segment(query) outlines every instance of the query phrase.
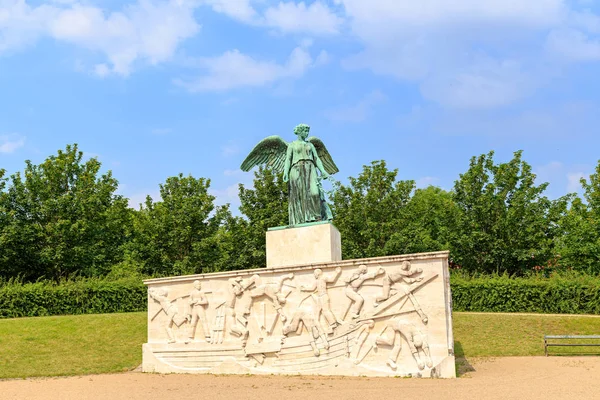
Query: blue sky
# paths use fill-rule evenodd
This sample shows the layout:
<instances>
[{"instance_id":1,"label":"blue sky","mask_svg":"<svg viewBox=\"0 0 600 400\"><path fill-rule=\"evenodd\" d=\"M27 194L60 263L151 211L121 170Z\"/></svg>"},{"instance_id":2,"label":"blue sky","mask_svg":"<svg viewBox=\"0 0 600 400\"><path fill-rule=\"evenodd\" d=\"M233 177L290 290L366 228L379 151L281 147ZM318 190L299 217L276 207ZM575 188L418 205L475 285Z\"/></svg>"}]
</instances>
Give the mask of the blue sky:
<instances>
[{"instance_id":1,"label":"blue sky","mask_svg":"<svg viewBox=\"0 0 600 400\"><path fill-rule=\"evenodd\" d=\"M506 161L520 148L541 181L551 182L547 194L553 198L579 189L578 179L592 173L600 157L600 3L594 0L535 0L523 1L491 0L342 0L322 1L220 0L124 1L108 0L0 0L0 167L12 173L23 169L25 158L38 163L67 144L76 142L87 156L96 156L120 181L120 192L137 204L149 193L156 198L159 183L180 172L210 178L219 202L237 203L237 183L252 183L252 174L239 171L240 162L259 140L274 133L292 141L294 125L307 122L312 128L311 133L323 139L341 171L335 178L344 182L373 160L384 159L391 168L398 168L400 179L415 179L420 186L433 184L449 190L460 173L466 171L470 157L495 150L497 161Z\"/></svg>"}]
</instances>

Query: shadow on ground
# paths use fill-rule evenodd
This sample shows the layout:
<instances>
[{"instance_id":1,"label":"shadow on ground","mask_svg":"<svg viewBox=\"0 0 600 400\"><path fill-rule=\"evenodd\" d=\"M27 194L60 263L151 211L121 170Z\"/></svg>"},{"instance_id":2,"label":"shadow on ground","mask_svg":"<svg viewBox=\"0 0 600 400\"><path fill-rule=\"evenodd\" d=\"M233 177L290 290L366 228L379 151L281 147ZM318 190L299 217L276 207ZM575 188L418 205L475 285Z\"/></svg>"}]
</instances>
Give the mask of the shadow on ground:
<instances>
[{"instance_id":1,"label":"shadow on ground","mask_svg":"<svg viewBox=\"0 0 600 400\"><path fill-rule=\"evenodd\" d=\"M454 344L455 357L455 362L457 377L461 377L470 372L474 372L475 368L471 365L465 356L463 348L460 341L455 341Z\"/></svg>"}]
</instances>

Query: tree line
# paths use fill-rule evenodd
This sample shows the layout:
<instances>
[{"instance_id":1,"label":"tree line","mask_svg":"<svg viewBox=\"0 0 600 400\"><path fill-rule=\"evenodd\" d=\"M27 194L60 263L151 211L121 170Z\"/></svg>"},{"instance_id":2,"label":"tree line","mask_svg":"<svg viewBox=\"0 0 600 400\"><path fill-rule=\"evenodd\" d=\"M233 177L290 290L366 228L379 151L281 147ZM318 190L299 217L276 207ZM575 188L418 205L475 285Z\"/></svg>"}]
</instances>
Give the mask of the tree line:
<instances>
[{"instance_id":1,"label":"tree line","mask_svg":"<svg viewBox=\"0 0 600 400\"><path fill-rule=\"evenodd\" d=\"M37 165L26 160L25 170L9 176L0 168L0 278L30 281L45 279L58 281L75 277L165 276L263 267L265 263L265 234L267 227L287 225L287 187L281 176L266 168L256 170L252 189L239 184L240 216L234 215L229 205L218 206L210 192L210 179L179 175L169 178L160 185L160 199L148 198L138 210L129 208L127 199L117 193L118 182L110 172L100 173L101 164L95 157L84 162L82 153L74 143ZM335 224L342 236L342 254L345 259L431 251L450 250L451 266L469 273L506 273L519 276L567 269L592 274L600 273L600 162L589 179L581 179L584 198L572 193L553 200L544 195L548 183L537 184L530 165L523 160L521 151L517 151L508 163L495 163L493 152L471 158L468 170L459 176L450 192L434 186L417 189L414 180L397 180L397 170L390 170L384 160L365 165L358 177L350 177L347 184L335 183L330 198Z\"/></svg>"}]
</instances>

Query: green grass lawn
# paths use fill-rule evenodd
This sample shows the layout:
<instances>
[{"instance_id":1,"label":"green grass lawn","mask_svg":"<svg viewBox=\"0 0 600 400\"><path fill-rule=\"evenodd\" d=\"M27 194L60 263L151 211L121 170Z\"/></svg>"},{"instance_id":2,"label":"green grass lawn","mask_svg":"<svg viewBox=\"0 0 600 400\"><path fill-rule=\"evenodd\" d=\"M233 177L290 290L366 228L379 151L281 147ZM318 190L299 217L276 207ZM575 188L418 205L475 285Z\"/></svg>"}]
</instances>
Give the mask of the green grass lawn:
<instances>
[{"instance_id":1,"label":"green grass lawn","mask_svg":"<svg viewBox=\"0 0 600 400\"><path fill-rule=\"evenodd\" d=\"M454 313L454 327L455 351L456 356L461 357L525 356L544 356L543 341L543 335L600 335L600 317L592 316L558 316L552 315L476 313ZM592 354L600 355L600 347L550 347L549 354ZM571 339L571 343L578 342Z\"/></svg>"},{"instance_id":2,"label":"green grass lawn","mask_svg":"<svg viewBox=\"0 0 600 400\"><path fill-rule=\"evenodd\" d=\"M146 340L146 312L133 313L89 315L22 318L0 320L0 378L71 375L127 371L136 367L141 363L141 346Z\"/></svg>"},{"instance_id":3,"label":"green grass lawn","mask_svg":"<svg viewBox=\"0 0 600 400\"><path fill-rule=\"evenodd\" d=\"M141 362L141 347L146 339L146 312L135 313L25 318L0 320L0 378L70 375L127 371L136 368ZM458 313L454 313L455 353L459 357L530 356L543 356L543 334L600 334L600 317ZM600 356L600 348L551 348L551 353L569 354L594 352Z\"/></svg>"}]
</instances>

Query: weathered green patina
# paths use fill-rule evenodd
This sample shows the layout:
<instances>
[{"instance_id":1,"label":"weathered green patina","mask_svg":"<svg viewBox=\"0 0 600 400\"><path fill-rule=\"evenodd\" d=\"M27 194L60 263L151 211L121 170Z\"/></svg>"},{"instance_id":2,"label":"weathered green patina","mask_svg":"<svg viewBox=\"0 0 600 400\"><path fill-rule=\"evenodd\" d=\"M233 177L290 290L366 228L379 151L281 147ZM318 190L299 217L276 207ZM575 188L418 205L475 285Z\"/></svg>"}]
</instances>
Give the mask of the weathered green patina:
<instances>
[{"instance_id":1,"label":"weathered green patina","mask_svg":"<svg viewBox=\"0 0 600 400\"><path fill-rule=\"evenodd\" d=\"M269 136L257 144L241 165L242 171L248 171L258 165L264 164L279 173L283 172L283 180L288 182L289 194L289 222L290 226L320 221L328 221L334 219L320 181L339 171L332 158L322 141L315 137L308 137L310 127L304 123L295 127L294 132L298 137L295 141L288 143L278 136Z\"/></svg>"}]
</instances>

